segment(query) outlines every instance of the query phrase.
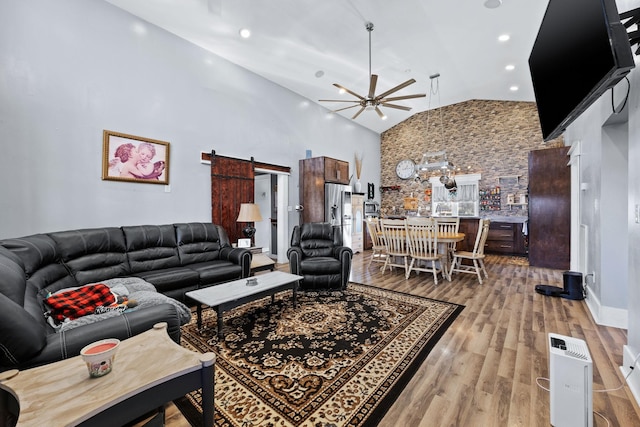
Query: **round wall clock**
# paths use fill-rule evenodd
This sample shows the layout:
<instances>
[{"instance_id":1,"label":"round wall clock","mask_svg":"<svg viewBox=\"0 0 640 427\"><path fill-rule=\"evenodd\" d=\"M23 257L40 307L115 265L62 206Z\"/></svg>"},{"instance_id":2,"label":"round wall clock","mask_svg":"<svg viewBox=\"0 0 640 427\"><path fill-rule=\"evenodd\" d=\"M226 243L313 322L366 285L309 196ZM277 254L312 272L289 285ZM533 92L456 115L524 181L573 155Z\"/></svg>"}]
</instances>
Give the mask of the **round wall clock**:
<instances>
[{"instance_id":1,"label":"round wall clock","mask_svg":"<svg viewBox=\"0 0 640 427\"><path fill-rule=\"evenodd\" d=\"M415 173L415 162L409 159L404 159L399 162L396 166L396 173L399 178L404 179L408 179L414 177Z\"/></svg>"}]
</instances>

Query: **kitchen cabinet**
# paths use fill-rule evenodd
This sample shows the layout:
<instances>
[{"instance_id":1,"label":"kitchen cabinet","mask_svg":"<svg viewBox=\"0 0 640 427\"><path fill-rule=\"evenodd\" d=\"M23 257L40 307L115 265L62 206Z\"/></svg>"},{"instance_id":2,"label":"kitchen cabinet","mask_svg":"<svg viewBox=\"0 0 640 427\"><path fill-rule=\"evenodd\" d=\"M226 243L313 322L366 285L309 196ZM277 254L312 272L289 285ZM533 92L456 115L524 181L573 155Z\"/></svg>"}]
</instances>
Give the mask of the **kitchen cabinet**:
<instances>
[{"instance_id":1,"label":"kitchen cabinet","mask_svg":"<svg viewBox=\"0 0 640 427\"><path fill-rule=\"evenodd\" d=\"M473 251L474 246L477 232L478 230L479 218L460 218L459 231L460 233L464 233L465 237L463 241L457 243L456 249L459 251Z\"/></svg>"},{"instance_id":2,"label":"kitchen cabinet","mask_svg":"<svg viewBox=\"0 0 640 427\"><path fill-rule=\"evenodd\" d=\"M322 157L319 159L324 159L324 176L325 182L337 183L342 184L348 185L350 181L349 172L349 163L345 161L335 159L327 157Z\"/></svg>"},{"instance_id":3,"label":"kitchen cabinet","mask_svg":"<svg viewBox=\"0 0 640 427\"><path fill-rule=\"evenodd\" d=\"M364 228L365 226L363 221L364 217L364 193L352 193L351 201L352 201L353 224L352 231L352 245L351 247L354 253L361 252L363 251L364 241Z\"/></svg>"},{"instance_id":4,"label":"kitchen cabinet","mask_svg":"<svg viewBox=\"0 0 640 427\"><path fill-rule=\"evenodd\" d=\"M301 213L301 223L325 222L325 183L334 183L349 184L349 162L343 161L327 157L310 158L299 160L299 194L300 204L304 207Z\"/></svg>"},{"instance_id":5,"label":"kitchen cabinet","mask_svg":"<svg viewBox=\"0 0 640 427\"><path fill-rule=\"evenodd\" d=\"M491 221L489 232L485 246L485 253L527 256L527 249L525 243L525 239L522 233L523 223L515 223L495 221ZM461 218L460 221L459 231L465 234L465 239L457 244L457 250L462 251L473 251L478 230L479 219L475 218Z\"/></svg>"},{"instance_id":6,"label":"kitchen cabinet","mask_svg":"<svg viewBox=\"0 0 640 427\"><path fill-rule=\"evenodd\" d=\"M493 222L493 220L490 224L489 232L485 246L485 252L488 253L504 254L521 255L526 255L526 251L524 237L522 234L522 223Z\"/></svg>"},{"instance_id":7,"label":"kitchen cabinet","mask_svg":"<svg viewBox=\"0 0 640 427\"><path fill-rule=\"evenodd\" d=\"M367 250L372 249L373 245L373 241L371 236L369 233L366 223L367 219L363 220L363 235L364 233L363 240L363 250Z\"/></svg>"}]
</instances>

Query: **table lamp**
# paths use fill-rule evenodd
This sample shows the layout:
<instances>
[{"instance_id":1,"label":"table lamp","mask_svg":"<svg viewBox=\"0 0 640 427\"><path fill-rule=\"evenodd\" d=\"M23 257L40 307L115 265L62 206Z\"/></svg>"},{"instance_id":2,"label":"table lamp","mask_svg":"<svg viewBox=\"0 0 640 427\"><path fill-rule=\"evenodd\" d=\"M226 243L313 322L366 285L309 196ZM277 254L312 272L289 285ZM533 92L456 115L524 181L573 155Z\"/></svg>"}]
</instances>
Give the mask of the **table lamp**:
<instances>
[{"instance_id":1,"label":"table lamp","mask_svg":"<svg viewBox=\"0 0 640 427\"><path fill-rule=\"evenodd\" d=\"M253 203L242 203L240 207L240 211L236 222L243 222L247 223L243 230L243 234L248 238L252 238L256 231L252 224L255 222L262 221L262 219L258 205Z\"/></svg>"}]
</instances>

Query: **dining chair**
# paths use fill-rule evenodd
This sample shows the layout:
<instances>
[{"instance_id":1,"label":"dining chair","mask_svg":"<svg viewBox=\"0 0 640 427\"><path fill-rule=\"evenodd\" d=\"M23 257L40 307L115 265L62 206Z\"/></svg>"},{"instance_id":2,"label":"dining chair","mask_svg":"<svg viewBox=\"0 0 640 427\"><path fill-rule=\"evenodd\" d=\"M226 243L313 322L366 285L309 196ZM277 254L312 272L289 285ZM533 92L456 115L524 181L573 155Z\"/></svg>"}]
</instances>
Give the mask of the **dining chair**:
<instances>
[{"instance_id":1,"label":"dining chair","mask_svg":"<svg viewBox=\"0 0 640 427\"><path fill-rule=\"evenodd\" d=\"M446 266L443 258L448 255L438 252L438 230L437 223L431 218L407 218L407 235L409 242L409 250L411 258L409 269L405 272L408 279L412 270L419 271L431 272L434 278L434 282L437 286L438 281L437 277L438 273L442 274L443 278L447 277Z\"/></svg>"},{"instance_id":2,"label":"dining chair","mask_svg":"<svg viewBox=\"0 0 640 427\"><path fill-rule=\"evenodd\" d=\"M375 217L370 217L366 219L366 226L372 241L372 251L367 268L369 268L372 262L384 263L386 259L386 248L384 244L384 239L383 237L379 219Z\"/></svg>"},{"instance_id":3,"label":"dining chair","mask_svg":"<svg viewBox=\"0 0 640 427\"><path fill-rule=\"evenodd\" d=\"M437 223L438 233L442 235L445 234L456 234L459 232L460 218L458 217L438 217L434 219ZM456 242L446 243L447 262L452 261L454 253L456 249Z\"/></svg>"},{"instance_id":4,"label":"dining chair","mask_svg":"<svg viewBox=\"0 0 640 427\"><path fill-rule=\"evenodd\" d=\"M382 270L384 274L388 265L391 270L394 267L404 268L405 274L408 269L408 260L410 256L406 234L406 220L402 219L382 219L380 222L384 240L384 244L386 249L386 258Z\"/></svg>"},{"instance_id":5,"label":"dining chair","mask_svg":"<svg viewBox=\"0 0 640 427\"><path fill-rule=\"evenodd\" d=\"M453 261L449 273L449 278L453 272L476 274L481 285L483 283L481 273L482 271L487 279L488 277L484 262L485 255L484 250L489 230L490 220L488 219L480 219L474 247L472 252L464 251L457 251L453 253ZM463 259L472 261L473 265L462 264Z\"/></svg>"}]
</instances>

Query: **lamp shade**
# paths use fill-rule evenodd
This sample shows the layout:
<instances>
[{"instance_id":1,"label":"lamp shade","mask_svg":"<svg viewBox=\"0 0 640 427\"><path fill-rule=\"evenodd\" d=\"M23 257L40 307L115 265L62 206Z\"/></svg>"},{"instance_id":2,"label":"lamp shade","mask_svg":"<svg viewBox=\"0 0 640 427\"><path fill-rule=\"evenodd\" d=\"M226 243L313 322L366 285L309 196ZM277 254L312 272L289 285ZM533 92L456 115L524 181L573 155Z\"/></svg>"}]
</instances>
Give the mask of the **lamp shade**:
<instances>
[{"instance_id":1,"label":"lamp shade","mask_svg":"<svg viewBox=\"0 0 640 427\"><path fill-rule=\"evenodd\" d=\"M253 203L242 203L240 207L240 211L237 220L237 222L253 223L254 222L262 221L262 219L258 205ZM242 230L244 235L248 238L252 238L255 233L255 228L251 224L247 224Z\"/></svg>"},{"instance_id":2,"label":"lamp shade","mask_svg":"<svg viewBox=\"0 0 640 427\"><path fill-rule=\"evenodd\" d=\"M258 222L263 220L262 215L261 217L259 206L253 203L242 203L240 207L240 211L236 222Z\"/></svg>"}]
</instances>

